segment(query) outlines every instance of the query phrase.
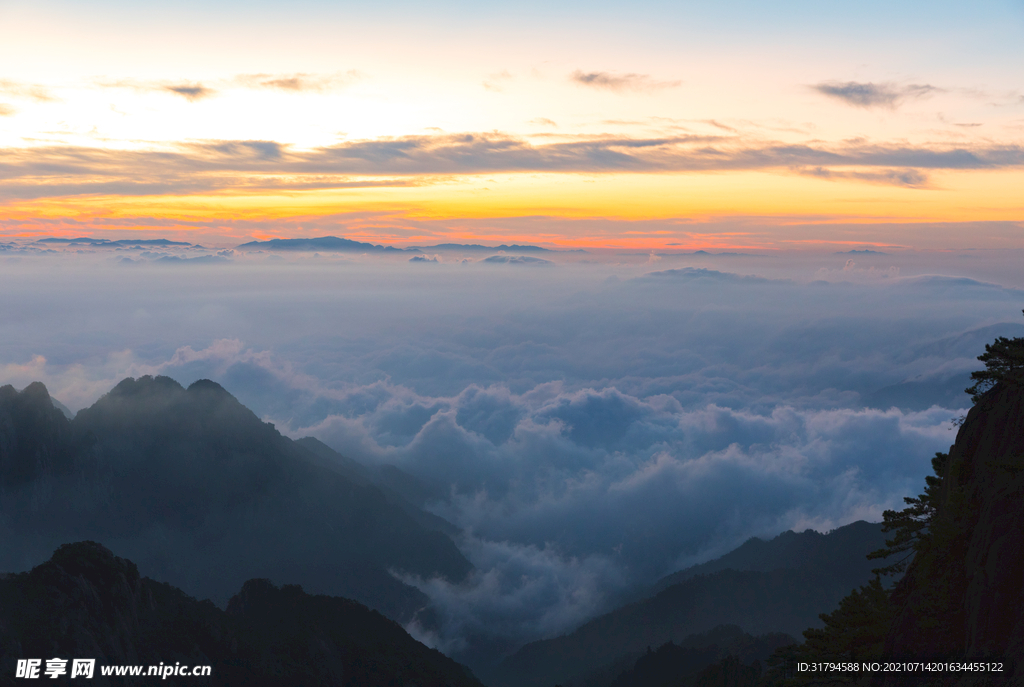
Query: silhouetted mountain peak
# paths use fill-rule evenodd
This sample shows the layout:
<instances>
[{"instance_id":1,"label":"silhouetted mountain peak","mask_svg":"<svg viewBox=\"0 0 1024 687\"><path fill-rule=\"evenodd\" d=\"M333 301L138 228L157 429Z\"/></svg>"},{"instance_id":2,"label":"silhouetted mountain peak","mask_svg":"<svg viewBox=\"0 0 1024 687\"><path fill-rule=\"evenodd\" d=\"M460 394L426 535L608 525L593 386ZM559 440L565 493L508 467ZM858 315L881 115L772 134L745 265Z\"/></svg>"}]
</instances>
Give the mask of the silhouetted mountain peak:
<instances>
[{"instance_id":1,"label":"silhouetted mountain peak","mask_svg":"<svg viewBox=\"0 0 1024 687\"><path fill-rule=\"evenodd\" d=\"M170 377L145 375L137 379L129 377L118 383L106 396L114 398L132 398L142 396L149 396L165 394L176 391L184 391L182 385Z\"/></svg>"},{"instance_id":2,"label":"silhouetted mountain peak","mask_svg":"<svg viewBox=\"0 0 1024 687\"><path fill-rule=\"evenodd\" d=\"M202 379L192 383L187 389L171 377L146 375L135 379L130 377L123 380L94 405L127 401L134 403L147 403L161 405L175 405L182 408L199 404L209 405L225 404L239 408L244 408L240 402L219 384L208 379ZM254 418L254 414L248 413Z\"/></svg>"},{"instance_id":3,"label":"silhouetted mountain peak","mask_svg":"<svg viewBox=\"0 0 1024 687\"><path fill-rule=\"evenodd\" d=\"M202 393L206 393L235 400L234 396L229 393L219 384L208 379L201 379L194 382L187 388L187 392L197 394Z\"/></svg>"},{"instance_id":4,"label":"silhouetted mountain peak","mask_svg":"<svg viewBox=\"0 0 1024 687\"><path fill-rule=\"evenodd\" d=\"M57 565L70 575L85 577L95 583L104 582L112 573L121 574L132 580L139 579L138 570L134 563L118 557L111 551L100 543L92 541L82 541L61 545L54 553L49 561L43 565Z\"/></svg>"},{"instance_id":5,"label":"silhouetted mountain peak","mask_svg":"<svg viewBox=\"0 0 1024 687\"><path fill-rule=\"evenodd\" d=\"M289 584L283 585L279 588L266 578L254 578L245 582L240 591L229 600L226 609L229 615L240 617L257 613L265 614L279 612L282 608L293 607L296 600L303 599L306 595L300 585Z\"/></svg>"},{"instance_id":6,"label":"silhouetted mountain peak","mask_svg":"<svg viewBox=\"0 0 1024 687\"><path fill-rule=\"evenodd\" d=\"M218 413L222 420L227 420L229 415L235 422L257 425L271 430L273 426L261 420L235 397L219 384L207 379L201 379L191 384L185 391L184 402L192 407L197 413Z\"/></svg>"},{"instance_id":7,"label":"silhouetted mountain peak","mask_svg":"<svg viewBox=\"0 0 1024 687\"><path fill-rule=\"evenodd\" d=\"M187 440L209 442L225 450L253 450L260 454L257 444L278 442L283 439L272 426L265 423L218 384L209 380L199 380L186 389L170 377L146 375L137 379L129 378L122 381L90 407L82 410L75 417L74 426L79 434L101 437L112 432L124 432L149 445L160 447L169 442L180 443Z\"/></svg>"},{"instance_id":8,"label":"silhouetted mountain peak","mask_svg":"<svg viewBox=\"0 0 1024 687\"><path fill-rule=\"evenodd\" d=\"M221 400L230 400L238 403L237 399L227 391L219 384L208 379L201 379L194 382L186 389L178 382L170 377L145 375L136 379L130 377L120 381L103 399L141 399L160 398L170 400L179 400L184 393L196 398L206 395L212 396Z\"/></svg>"},{"instance_id":9,"label":"silhouetted mountain peak","mask_svg":"<svg viewBox=\"0 0 1024 687\"><path fill-rule=\"evenodd\" d=\"M0 388L0 487L22 484L42 476L57 474L69 469L71 457L71 433L69 421L61 411L55 408L45 386L38 382L34 382L18 393L10 384Z\"/></svg>"},{"instance_id":10,"label":"silhouetted mountain peak","mask_svg":"<svg viewBox=\"0 0 1024 687\"><path fill-rule=\"evenodd\" d=\"M10 385L0 386L0 406L4 406L11 412L18 414L20 421L28 420L37 422L44 421L51 416L54 406L51 398L44 384L40 382L33 382L19 392Z\"/></svg>"},{"instance_id":11,"label":"silhouetted mountain peak","mask_svg":"<svg viewBox=\"0 0 1024 687\"><path fill-rule=\"evenodd\" d=\"M38 403L41 405L45 404L47 405L51 404L49 393L44 384L40 382L32 382L22 390L22 394L26 401L30 403Z\"/></svg>"},{"instance_id":12,"label":"silhouetted mountain peak","mask_svg":"<svg viewBox=\"0 0 1024 687\"><path fill-rule=\"evenodd\" d=\"M36 583L53 585L73 595L76 590L80 592L92 588L93 592L87 593L107 615L127 614L134 615L132 607L137 605L138 588L141 579L137 566L129 560L115 556L111 550L93 540L61 545L50 559L32 570L29 577Z\"/></svg>"}]
</instances>

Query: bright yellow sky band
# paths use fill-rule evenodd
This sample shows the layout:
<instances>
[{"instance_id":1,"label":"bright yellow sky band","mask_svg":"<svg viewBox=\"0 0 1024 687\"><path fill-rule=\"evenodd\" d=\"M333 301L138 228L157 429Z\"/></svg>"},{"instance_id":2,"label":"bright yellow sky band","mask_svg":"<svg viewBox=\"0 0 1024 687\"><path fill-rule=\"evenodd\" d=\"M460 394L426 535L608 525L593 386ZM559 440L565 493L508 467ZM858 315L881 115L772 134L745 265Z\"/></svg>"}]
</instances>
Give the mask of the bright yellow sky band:
<instances>
[{"instance_id":1,"label":"bright yellow sky band","mask_svg":"<svg viewBox=\"0 0 1024 687\"><path fill-rule=\"evenodd\" d=\"M686 247L768 249L856 244L953 249L971 241L975 247L999 248L1014 244L1012 232L970 237L910 229L918 223L1018 222L1024 215L1024 171L1010 170L932 172L928 188L912 188L842 179L831 180L773 171L604 174L534 173L386 178L382 181L409 185L271 192L255 189L222 190L214 194L116 196L92 195L6 201L3 205L5 234L29 236L145 231L198 240L221 237L225 240L334 233L356 239L407 245L427 241L510 241L586 247L666 248L683 240ZM857 237L833 225L860 225ZM349 183L378 184L381 178L352 178ZM514 218L547 217L545 223ZM895 233L890 226L903 224L907 229Z\"/></svg>"}]
</instances>

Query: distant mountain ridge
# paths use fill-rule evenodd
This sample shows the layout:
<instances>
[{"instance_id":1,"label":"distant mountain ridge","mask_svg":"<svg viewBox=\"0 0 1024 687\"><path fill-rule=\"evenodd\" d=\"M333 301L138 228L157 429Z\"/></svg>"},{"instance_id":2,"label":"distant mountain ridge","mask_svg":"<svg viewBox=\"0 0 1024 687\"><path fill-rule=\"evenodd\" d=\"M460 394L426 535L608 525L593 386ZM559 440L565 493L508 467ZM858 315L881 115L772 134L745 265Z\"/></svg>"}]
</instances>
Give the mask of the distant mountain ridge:
<instances>
[{"instance_id":1,"label":"distant mountain ridge","mask_svg":"<svg viewBox=\"0 0 1024 687\"><path fill-rule=\"evenodd\" d=\"M714 560L687 568L662 578L652 586L651 592L655 593L699 575L706 575L728 569L740 571L758 571L767 572L780 569L830 569L840 560L844 562L843 574L852 580L868 579L877 564L861 556L851 555L850 551L867 553L882 548L885 538L880 524L858 521L823 534L809 529L801 533L786 531L767 541L753 536L736 549Z\"/></svg>"},{"instance_id":2,"label":"distant mountain ridge","mask_svg":"<svg viewBox=\"0 0 1024 687\"><path fill-rule=\"evenodd\" d=\"M87 244L99 246L126 246L135 245L158 246L190 246L194 245L187 242L175 241L163 238L157 239L121 239L113 240L89 238L90 237L68 238L51 237L37 240L36 243L69 244Z\"/></svg>"},{"instance_id":3,"label":"distant mountain ridge","mask_svg":"<svg viewBox=\"0 0 1024 687\"><path fill-rule=\"evenodd\" d=\"M551 261L536 257L530 256L495 255L481 260L485 263L499 264L522 265L544 266L553 264Z\"/></svg>"},{"instance_id":4,"label":"distant mountain ridge","mask_svg":"<svg viewBox=\"0 0 1024 687\"><path fill-rule=\"evenodd\" d=\"M519 252L557 252L552 250L534 245L520 245L516 244L508 245L503 244L496 246L488 246L477 244L468 244L446 243L429 246L422 246L410 247L422 250L454 250L472 252L506 251ZM586 252L581 250L571 252Z\"/></svg>"},{"instance_id":5,"label":"distant mountain ridge","mask_svg":"<svg viewBox=\"0 0 1024 687\"><path fill-rule=\"evenodd\" d=\"M884 387L864 396L862 401L865 406L883 409L894 407L914 411L924 410L934 405L952 409L966 406L970 403L963 391L970 381L970 373L966 369L954 370L943 373L933 373L909 379ZM913 359L931 357L937 360L951 360L963 358L973 361L973 352L983 348L984 344L998 336L1024 336L1024 325L1013 323L1000 323L978 328L911 348L905 355L907 359Z\"/></svg>"},{"instance_id":6,"label":"distant mountain ridge","mask_svg":"<svg viewBox=\"0 0 1024 687\"><path fill-rule=\"evenodd\" d=\"M236 246L236 250L297 251L352 252L420 252L415 248L404 249L356 241L333 236L326 236L315 238L273 239L262 241L253 241Z\"/></svg>"},{"instance_id":7,"label":"distant mountain ridge","mask_svg":"<svg viewBox=\"0 0 1024 687\"><path fill-rule=\"evenodd\" d=\"M113 390L70 420L53 405L43 384L33 383L19 393L10 386L0 387L0 542L0 569L25 570L38 563L62 543L86 539L103 541L130 555L153 574L193 594L223 603L247 578L264 577L358 600L396 619L408 620L428 603L424 594L389 575L390 569L460 581L472 567L444 531L454 531L451 525L405 501L395 488L386 494L330 448L291 441L263 422L216 383L203 379L186 389L167 376L123 380Z\"/></svg>"}]
</instances>

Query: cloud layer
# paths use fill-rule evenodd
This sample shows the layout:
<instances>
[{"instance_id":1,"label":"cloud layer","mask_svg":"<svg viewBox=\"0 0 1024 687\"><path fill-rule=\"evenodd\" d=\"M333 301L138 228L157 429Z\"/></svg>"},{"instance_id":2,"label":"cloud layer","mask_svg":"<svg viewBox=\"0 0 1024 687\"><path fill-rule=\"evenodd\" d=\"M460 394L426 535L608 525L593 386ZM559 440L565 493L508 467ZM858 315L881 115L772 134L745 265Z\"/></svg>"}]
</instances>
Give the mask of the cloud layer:
<instances>
[{"instance_id":1,"label":"cloud layer","mask_svg":"<svg viewBox=\"0 0 1024 687\"><path fill-rule=\"evenodd\" d=\"M419 136L348 142L307 150L268 140L216 141L181 144L164 150L118 150L69 146L10 148L0 152L0 173L5 177L0 199L31 198L93 194L136 195L173 195L228 190L289 190L430 184L449 175L528 172L623 173L779 170L832 179L851 179L913 187L926 187L930 170L989 170L1019 168L1024 164L1024 148L1017 145L934 146L851 142L834 146L767 143L736 136L687 135L658 138L587 137L543 144L495 133ZM202 86L173 86L182 97L199 98L208 94Z\"/></svg>"},{"instance_id":2,"label":"cloud layer","mask_svg":"<svg viewBox=\"0 0 1024 687\"><path fill-rule=\"evenodd\" d=\"M25 295L0 323L6 345L0 375L18 387L38 379L73 410L86 405L124 376L161 373L182 381L214 378L262 416L293 436L314 435L359 461L396 464L434 487L427 507L465 529L459 544L478 570L464 585L413 580L438 603L443 624L421 636L448 650L466 650L483 640L511 644L564 631L611 604L634 586L726 551L753 535L770 536L790 527L828 529L860 518L874 519L920 487L931 455L952 443L951 420L968 400L961 391L983 345L999 333L1018 335L1019 292L963 278L898 276L900 270L861 268L839 255L798 279L771 278L710 268L553 264L539 270L440 261L427 270L407 262L334 261L298 256L292 262L118 267L98 257L63 255L10 264L0 283Z\"/></svg>"}]
</instances>

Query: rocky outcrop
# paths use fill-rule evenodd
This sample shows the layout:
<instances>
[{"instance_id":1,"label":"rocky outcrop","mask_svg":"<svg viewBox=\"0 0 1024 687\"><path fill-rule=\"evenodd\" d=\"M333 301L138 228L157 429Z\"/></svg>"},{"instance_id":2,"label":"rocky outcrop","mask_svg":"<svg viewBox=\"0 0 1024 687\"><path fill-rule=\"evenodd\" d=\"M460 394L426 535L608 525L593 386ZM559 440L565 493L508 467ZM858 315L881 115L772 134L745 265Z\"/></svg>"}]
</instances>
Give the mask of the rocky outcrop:
<instances>
[{"instance_id":1,"label":"rocky outcrop","mask_svg":"<svg viewBox=\"0 0 1024 687\"><path fill-rule=\"evenodd\" d=\"M895 659L941 659L1004 661L1009 672L995 677L1009 685L1024 682L1024 580L1024 389L1014 383L1000 383L984 394L968 414L951 449L942 484L938 506L928 534L892 597L897 612L885 644L885 656ZM964 684L994 677L967 676L955 678Z\"/></svg>"},{"instance_id":2,"label":"rocky outcrop","mask_svg":"<svg viewBox=\"0 0 1024 687\"><path fill-rule=\"evenodd\" d=\"M173 642L161 642L158 627L181 615L182 609L192 607L193 615L213 615L219 612L212 604L198 602L177 590L141 577L134 563L116 556L95 541L62 545L48 561L25 573L5 575L0 581L0 685L14 684L16 660L31 658L96 658L98 665L152 664L181 662L206 665L217 652L218 633L202 632L202 623L189 622L176 629L182 635ZM98 669L92 683L99 685L128 684L99 675ZM211 684L203 679L195 684Z\"/></svg>"}]
</instances>

